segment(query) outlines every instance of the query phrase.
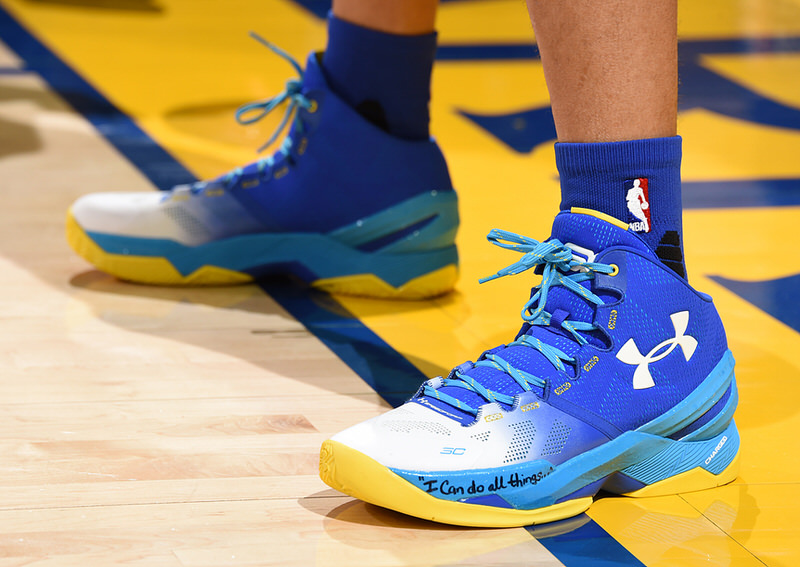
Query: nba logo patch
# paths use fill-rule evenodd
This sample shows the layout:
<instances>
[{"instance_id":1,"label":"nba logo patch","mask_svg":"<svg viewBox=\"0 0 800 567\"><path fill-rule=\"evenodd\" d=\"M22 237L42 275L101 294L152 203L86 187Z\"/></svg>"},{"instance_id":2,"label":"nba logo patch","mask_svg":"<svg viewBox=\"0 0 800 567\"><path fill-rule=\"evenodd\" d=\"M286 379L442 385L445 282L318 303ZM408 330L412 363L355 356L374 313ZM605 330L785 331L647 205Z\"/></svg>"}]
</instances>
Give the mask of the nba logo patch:
<instances>
[{"instance_id":1,"label":"nba logo patch","mask_svg":"<svg viewBox=\"0 0 800 567\"><path fill-rule=\"evenodd\" d=\"M651 216L648 189L648 178L637 178L632 180L625 180L624 187L626 191L626 199L629 212L635 220L629 222L629 229L636 232L650 232L651 228Z\"/></svg>"}]
</instances>

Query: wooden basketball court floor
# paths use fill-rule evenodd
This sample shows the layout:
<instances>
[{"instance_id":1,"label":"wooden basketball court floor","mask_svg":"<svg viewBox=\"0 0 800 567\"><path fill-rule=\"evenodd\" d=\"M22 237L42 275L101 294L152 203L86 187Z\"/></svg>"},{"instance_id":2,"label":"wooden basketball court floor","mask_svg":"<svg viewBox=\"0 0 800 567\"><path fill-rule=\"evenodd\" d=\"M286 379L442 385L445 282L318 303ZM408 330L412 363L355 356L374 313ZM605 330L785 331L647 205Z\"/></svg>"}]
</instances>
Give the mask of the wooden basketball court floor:
<instances>
[{"instance_id":1,"label":"wooden basketball court floor","mask_svg":"<svg viewBox=\"0 0 800 567\"><path fill-rule=\"evenodd\" d=\"M328 489L317 477L318 446L328 435L400 403L424 377L434 375L512 337L532 279L508 278L479 287L477 279L512 261L483 238L493 226L543 238L559 202L547 94L522 2L499 0L445 1L439 14L440 48L433 84L433 130L444 148L460 195L462 276L456 292L433 301L403 303L325 296L284 281L228 288L170 289L124 284L92 269L69 250L63 237L64 212L75 197L101 190L150 191L190 179L208 177L251 160L278 120L276 115L249 129L236 125L231 114L239 104L278 93L293 71L246 36L251 28L303 60L308 51L324 47L324 0L0 0L0 428L0 566L37 565L498 565L795 566L800 564L800 415L800 250L800 2L796 0L711 0L681 3L681 132L685 140L685 238L690 280L716 297L734 351L741 398L737 418L743 442L741 476L731 485L704 492L649 499L600 498L585 515L553 525L527 529L478 530L435 525L366 505Z\"/></svg>"}]
</instances>

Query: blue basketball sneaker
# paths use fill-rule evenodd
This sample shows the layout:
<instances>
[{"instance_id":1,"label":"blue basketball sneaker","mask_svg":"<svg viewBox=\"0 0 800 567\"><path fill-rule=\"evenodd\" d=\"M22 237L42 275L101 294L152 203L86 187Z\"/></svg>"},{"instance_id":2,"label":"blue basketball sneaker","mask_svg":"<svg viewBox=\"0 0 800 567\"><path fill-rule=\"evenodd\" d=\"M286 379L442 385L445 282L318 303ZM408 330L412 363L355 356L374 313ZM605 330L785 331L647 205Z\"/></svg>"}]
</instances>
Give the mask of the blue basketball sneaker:
<instances>
[{"instance_id":1,"label":"blue basketball sneaker","mask_svg":"<svg viewBox=\"0 0 800 567\"><path fill-rule=\"evenodd\" d=\"M243 106L236 115L241 123L255 122L286 100L289 105L275 139L295 112L288 134L276 154L212 180L153 193L100 193L85 196L72 205L67 218L67 238L74 249L95 266L122 279L150 284L224 284L244 282L275 273L291 274L316 287L332 292L381 297L422 298L450 291L457 276L457 253L454 241L458 223L457 201L442 152L433 140L409 141L393 137L358 114L329 89L316 54L310 56L305 70L285 52L263 42L293 65L301 78L288 81L286 90L275 98Z\"/></svg>"},{"instance_id":2,"label":"blue basketball sneaker","mask_svg":"<svg viewBox=\"0 0 800 567\"><path fill-rule=\"evenodd\" d=\"M523 309L524 325L514 341L483 353L476 362L462 363L447 376L426 381L412 399L397 409L340 432L322 445L319 474L328 485L362 500L425 519L467 526L521 526L567 518L587 510L599 489L629 496L665 495L714 487L731 481L737 476L739 439L733 416L737 403L733 357L728 349L723 326L710 297L694 290L659 259L627 225L600 212L574 208L556 216L551 239L543 242L497 230L488 236L497 245L524 254L520 260L488 279L520 273L532 268L543 277Z\"/></svg>"}]
</instances>

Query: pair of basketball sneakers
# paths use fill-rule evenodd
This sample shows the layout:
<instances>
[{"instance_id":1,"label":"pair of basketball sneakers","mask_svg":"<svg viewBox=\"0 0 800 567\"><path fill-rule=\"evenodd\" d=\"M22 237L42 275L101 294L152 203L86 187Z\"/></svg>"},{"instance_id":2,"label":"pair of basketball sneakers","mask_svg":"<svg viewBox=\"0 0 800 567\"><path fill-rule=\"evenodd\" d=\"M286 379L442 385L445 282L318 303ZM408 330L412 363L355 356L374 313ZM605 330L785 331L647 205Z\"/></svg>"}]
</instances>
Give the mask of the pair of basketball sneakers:
<instances>
[{"instance_id":1,"label":"pair of basketball sneakers","mask_svg":"<svg viewBox=\"0 0 800 567\"><path fill-rule=\"evenodd\" d=\"M737 403L733 361L721 322L710 297L693 289L660 259L624 221L593 210L574 209L557 214L550 238L543 242L495 229L488 239L523 256L492 278L534 270L543 278L523 307L523 326L514 339L454 368L447 376L429 379L405 405L332 436L321 448L320 476L332 487L362 500L422 518L469 526L515 526L552 521L582 513L600 489L630 496L665 495L717 486L733 480L737 474L739 438L733 418ZM155 284L224 284L245 282L276 272L292 274L325 291L388 298L426 298L450 291L457 276L457 200L444 158L434 140L411 142L392 137L349 108L329 87L314 54L300 74L279 97L243 108L243 121L289 102L284 124L294 112L288 134L276 154L214 179L161 192L91 194L78 200L68 212L67 238L74 249L98 268L126 280Z\"/></svg>"}]
</instances>

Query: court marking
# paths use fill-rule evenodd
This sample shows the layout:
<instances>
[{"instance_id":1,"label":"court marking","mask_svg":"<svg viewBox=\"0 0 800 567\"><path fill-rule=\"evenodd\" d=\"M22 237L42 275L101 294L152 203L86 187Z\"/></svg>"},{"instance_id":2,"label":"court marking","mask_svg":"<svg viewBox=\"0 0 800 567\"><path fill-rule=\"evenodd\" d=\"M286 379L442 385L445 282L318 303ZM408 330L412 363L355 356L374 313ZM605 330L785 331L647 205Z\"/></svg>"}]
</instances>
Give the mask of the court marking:
<instances>
[{"instance_id":1,"label":"court marking","mask_svg":"<svg viewBox=\"0 0 800 567\"><path fill-rule=\"evenodd\" d=\"M549 524L524 528L567 567L612 567L617 566L644 567L644 564L599 525L584 513L576 517Z\"/></svg>"}]
</instances>

